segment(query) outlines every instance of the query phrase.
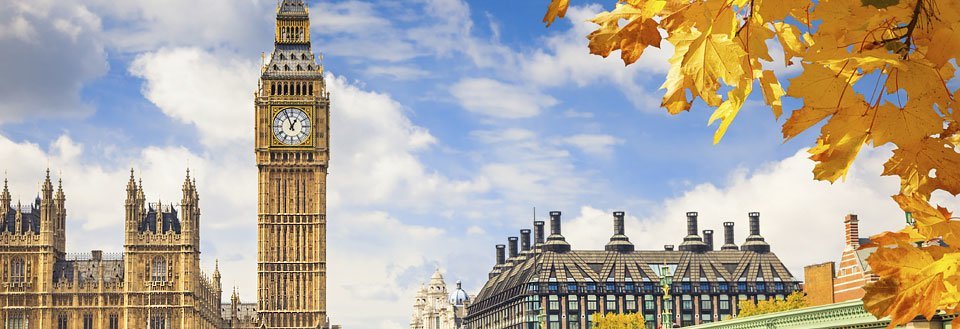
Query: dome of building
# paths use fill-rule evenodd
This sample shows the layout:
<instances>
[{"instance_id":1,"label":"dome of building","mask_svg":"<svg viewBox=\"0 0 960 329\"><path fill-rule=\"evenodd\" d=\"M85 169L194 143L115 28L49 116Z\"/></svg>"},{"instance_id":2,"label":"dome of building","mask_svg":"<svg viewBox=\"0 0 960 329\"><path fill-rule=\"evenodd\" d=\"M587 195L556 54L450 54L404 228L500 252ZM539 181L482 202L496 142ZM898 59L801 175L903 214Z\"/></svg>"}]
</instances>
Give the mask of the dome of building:
<instances>
[{"instance_id":1,"label":"dome of building","mask_svg":"<svg viewBox=\"0 0 960 329\"><path fill-rule=\"evenodd\" d=\"M462 306L469 301L469 296L462 288L462 283L458 280L456 283L457 288L454 292L450 294L450 303L456 306Z\"/></svg>"}]
</instances>

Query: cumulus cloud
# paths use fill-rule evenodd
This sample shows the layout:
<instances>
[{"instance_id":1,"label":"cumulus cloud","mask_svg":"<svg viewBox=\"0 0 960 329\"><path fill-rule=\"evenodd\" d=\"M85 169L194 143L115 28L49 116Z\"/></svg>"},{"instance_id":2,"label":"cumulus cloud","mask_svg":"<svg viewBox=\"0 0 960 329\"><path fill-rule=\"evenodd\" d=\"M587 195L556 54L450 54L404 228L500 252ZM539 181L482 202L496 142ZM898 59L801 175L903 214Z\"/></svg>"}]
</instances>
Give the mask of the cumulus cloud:
<instances>
[{"instance_id":1,"label":"cumulus cloud","mask_svg":"<svg viewBox=\"0 0 960 329\"><path fill-rule=\"evenodd\" d=\"M226 45L247 52L259 51L264 48L263 40L272 40L275 8L275 3L271 1L254 1L210 0L201 2L184 0L115 1L109 0L88 0L89 7L113 23L106 33L111 46L122 51L135 53L155 50L162 47L216 47Z\"/></svg>"},{"instance_id":2,"label":"cumulus cloud","mask_svg":"<svg viewBox=\"0 0 960 329\"><path fill-rule=\"evenodd\" d=\"M539 115L542 110L557 104L557 100L550 96L528 88L491 79L481 78L469 78L462 80L451 86L450 91L465 109L488 117L508 119L528 118Z\"/></svg>"},{"instance_id":3,"label":"cumulus cloud","mask_svg":"<svg viewBox=\"0 0 960 329\"><path fill-rule=\"evenodd\" d=\"M607 59L589 53L585 36L597 28L596 24L589 22L595 15L603 10L602 6L594 4L587 6L574 6L569 9L566 18L572 23L572 27L566 30L559 29L544 40L546 46L529 54L523 54L517 75L533 84L543 87L558 87L572 84L580 87L595 84L609 84L620 90L633 105L642 111L655 112L659 111L660 97L648 85L658 85L669 68L668 60L673 51L673 46L665 40L661 44L661 48L650 47L646 49L640 60L625 68L619 57L619 52L612 53Z\"/></svg>"},{"instance_id":4,"label":"cumulus cloud","mask_svg":"<svg viewBox=\"0 0 960 329\"><path fill-rule=\"evenodd\" d=\"M19 122L26 118L71 117L81 117L92 112L93 108L82 99L81 92L84 85L107 72L106 56L100 34L101 24L99 17L90 12L86 6L76 3L63 3L59 1L41 0L41 1L0 2L0 59L0 73L4 77L0 82L0 123Z\"/></svg>"},{"instance_id":5,"label":"cumulus cloud","mask_svg":"<svg viewBox=\"0 0 960 329\"><path fill-rule=\"evenodd\" d=\"M633 216L628 212L626 232L638 249L660 249L665 244L679 244L685 234L685 212L699 211L699 230L711 229L722 233L722 221L736 221L736 244L742 244L748 232L748 212L757 211L761 212L761 233L774 251L797 278L802 278L804 266L827 261L838 261L844 246L843 219L846 214L858 214L861 221L860 228L861 236L866 237L883 231L898 230L905 225L903 213L888 196L898 191L898 180L894 177L881 177L882 164L889 155L888 150L873 150L864 152L855 164L845 182L831 184L812 180L813 162L807 159L808 154L802 150L791 157L751 170L736 170L722 186L708 183L696 185L676 197L668 198L656 209L647 214ZM571 220L564 223L564 234L575 248L601 248L612 233L611 211L624 209L598 209L585 205ZM960 205L956 199L944 199L941 203L955 208Z\"/></svg>"},{"instance_id":6,"label":"cumulus cloud","mask_svg":"<svg viewBox=\"0 0 960 329\"><path fill-rule=\"evenodd\" d=\"M144 80L142 90L143 95L158 107L166 115L181 122L195 126L204 144L213 146L250 138L252 132L251 112L252 108L251 95L256 89L260 71L257 61L240 59L232 53L219 53L193 48L173 48L138 55L129 68L131 74Z\"/></svg>"}]
</instances>

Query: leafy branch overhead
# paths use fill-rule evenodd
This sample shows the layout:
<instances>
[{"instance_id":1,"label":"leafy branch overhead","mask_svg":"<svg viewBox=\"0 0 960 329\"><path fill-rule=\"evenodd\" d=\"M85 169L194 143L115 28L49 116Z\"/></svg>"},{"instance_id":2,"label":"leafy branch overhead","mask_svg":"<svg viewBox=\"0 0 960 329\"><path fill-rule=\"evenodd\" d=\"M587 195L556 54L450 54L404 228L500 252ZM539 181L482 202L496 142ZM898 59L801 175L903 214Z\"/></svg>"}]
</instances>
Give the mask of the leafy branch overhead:
<instances>
[{"instance_id":1,"label":"leafy branch overhead","mask_svg":"<svg viewBox=\"0 0 960 329\"><path fill-rule=\"evenodd\" d=\"M960 114L957 110L958 89L947 81L957 77L957 58L960 53L960 1L922 0L618 0L611 11L602 12L590 20L599 27L588 35L590 53L606 57L618 50L626 66L636 62L648 47L660 47L665 40L674 46L669 71L661 88L665 90L661 105L672 115L687 111L697 99L713 110L709 123L718 123L713 142L719 142L752 93L757 89L777 119L783 114L783 97L797 99L802 105L789 113L781 128L785 141L821 123L819 138L808 151L815 162L814 179L833 182L844 177L863 146L893 145L894 153L884 166L883 175L901 177L900 192L892 198L916 219L916 225L897 232L887 232L874 238L874 246L894 246L898 248L880 248L868 261L882 280L869 287L865 302L872 314L892 317L891 327L907 322L918 315L932 316L938 309L953 314L960 313L960 276L956 265L960 255L960 222L954 221L949 210L930 203L931 194L944 193L955 197L960 191ZM780 55L782 49L784 63L802 67L800 74L786 81L762 65ZM570 0L552 0L543 21L549 25L566 13Z\"/></svg>"}]
</instances>

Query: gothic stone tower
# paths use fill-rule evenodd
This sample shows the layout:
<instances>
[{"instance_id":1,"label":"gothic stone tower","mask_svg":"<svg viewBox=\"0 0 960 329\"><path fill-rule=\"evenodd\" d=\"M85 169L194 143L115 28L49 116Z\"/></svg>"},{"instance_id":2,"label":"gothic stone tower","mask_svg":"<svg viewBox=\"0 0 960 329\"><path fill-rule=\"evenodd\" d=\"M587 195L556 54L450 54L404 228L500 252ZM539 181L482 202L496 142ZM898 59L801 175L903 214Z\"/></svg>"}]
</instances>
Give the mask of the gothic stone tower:
<instances>
[{"instance_id":1,"label":"gothic stone tower","mask_svg":"<svg viewBox=\"0 0 960 329\"><path fill-rule=\"evenodd\" d=\"M255 98L255 153L259 172L258 197L258 310L261 324L269 328L318 328L326 326L326 179L328 164L329 100L322 74L322 68L311 48L308 9L303 0L282 0L277 9L275 48L262 72Z\"/></svg>"}]
</instances>

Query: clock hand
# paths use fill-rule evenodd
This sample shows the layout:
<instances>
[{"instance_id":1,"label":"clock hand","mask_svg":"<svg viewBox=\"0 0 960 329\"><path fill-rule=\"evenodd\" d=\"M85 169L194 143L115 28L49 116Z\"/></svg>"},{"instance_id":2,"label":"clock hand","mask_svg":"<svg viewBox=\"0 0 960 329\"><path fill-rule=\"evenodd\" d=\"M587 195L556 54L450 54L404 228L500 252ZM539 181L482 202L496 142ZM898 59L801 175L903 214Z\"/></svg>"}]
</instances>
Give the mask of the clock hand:
<instances>
[{"instance_id":1,"label":"clock hand","mask_svg":"<svg viewBox=\"0 0 960 329\"><path fill-rule=\"evenodd\" d=\"M291 121L290 125L290 129L292 130L294 129L294 125L296 124L298 120L294 120L292 121Z\"/></svg>"}]
</instances>

